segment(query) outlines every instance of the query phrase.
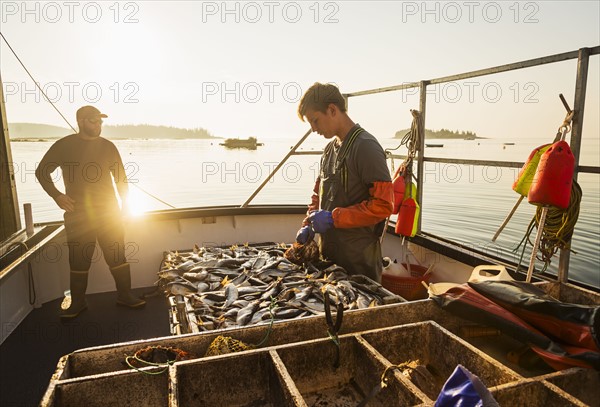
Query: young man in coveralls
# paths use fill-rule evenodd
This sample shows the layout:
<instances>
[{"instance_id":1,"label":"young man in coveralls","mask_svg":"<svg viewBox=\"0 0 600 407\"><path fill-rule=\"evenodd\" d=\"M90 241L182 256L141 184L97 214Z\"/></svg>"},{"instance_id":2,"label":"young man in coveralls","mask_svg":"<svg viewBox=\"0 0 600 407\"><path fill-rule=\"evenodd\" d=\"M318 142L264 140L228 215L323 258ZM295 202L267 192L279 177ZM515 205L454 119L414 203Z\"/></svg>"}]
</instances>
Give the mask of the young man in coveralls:
<instances>
[{"instance_id":1,"label":"young man in coveralls","mask_svg":"<svg viewBox=\"0 0 600 407\"><path fill-rule=\"evenodd\" d=\"M298 107L298 116L310 124L313 131L331 140L324 150L320 164L320 174L316 182L307 217L295 240L302 244L314 236L315 232L321 234L320 247L322 255L343 267L351 274L362 274L377 282L381 282L382 262L380 240L385 220L393 211L393 189L384 151L376 138L351 120L347 113L346 102L337 87L331 84L314 83L304 94Z\"/></svg>"}]
</instances>

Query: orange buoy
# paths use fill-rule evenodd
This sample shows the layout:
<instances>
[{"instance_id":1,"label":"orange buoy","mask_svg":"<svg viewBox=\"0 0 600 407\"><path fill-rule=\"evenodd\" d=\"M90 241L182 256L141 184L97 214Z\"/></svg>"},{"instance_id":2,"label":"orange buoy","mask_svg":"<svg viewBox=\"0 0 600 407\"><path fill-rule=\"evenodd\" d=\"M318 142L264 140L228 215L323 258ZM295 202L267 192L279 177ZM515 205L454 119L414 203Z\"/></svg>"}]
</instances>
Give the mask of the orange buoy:
<instances>
[{"instance_id":1,"label":"orange buoy","mask_svg":"<svg viewBox=\"0 0 600 407\"><path fill-rule=\"evenodd\" d=\"M401 165L396 172L393 179L394 204L393 210L392 214L398 214L403 200L406 186L404 176L405 178L405 169L406 169L405 165Z\"/></svg>"},{"instance_id":2,"label":"orange buoy","mask_svg":"<svg viewBox=\"0 0 600 407\"><path fill-rule=\"evenodd\" d=\"M395 229L396 233L408 237L412 237L416 234L420 209L420 207L418 203L412 196L416 195L416 188L413 183L409 183L406 187L406 191L405 196L400 207Z\"/></svg>"},{"instance_id":3,"label":"orange buoy","mask_svg":"<svg viewBox=\"0 0 600 407\"><path fill-rule=\"evenodd\" d=\"M529 203L540 206L554 206L564 210L569 206L573 177L575 160L572 152L567 142L562 140L555 143L549 148L542 155L530 188L528 195L528 199Z\"/></svg>"},{"instance_id":4,"label":"orange buoy","mask_svg":"<svg viewBox=\"0 0 600 407\"><path fill-rule=\"evenodd\" d=\"M542 154L549 149L553 145L550 143L538 147L532 151L520 171L512 187L513 190L522 196L527 197Z\"/></svg>"}]
</instances>

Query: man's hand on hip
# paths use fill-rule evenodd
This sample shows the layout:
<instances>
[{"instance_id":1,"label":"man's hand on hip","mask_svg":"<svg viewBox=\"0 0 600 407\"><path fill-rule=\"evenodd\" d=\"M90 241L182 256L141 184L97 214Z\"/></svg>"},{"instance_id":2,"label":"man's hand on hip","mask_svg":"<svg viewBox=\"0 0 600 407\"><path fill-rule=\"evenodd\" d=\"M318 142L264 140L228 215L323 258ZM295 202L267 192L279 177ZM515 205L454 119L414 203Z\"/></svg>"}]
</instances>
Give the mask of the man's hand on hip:
<instances>
[{"instance_id":1,"label":"man's hand on hip","mask_svg":"<svg viewBox=\"0 0 600 407\"><path fill-rule=\"evenodd\" d=\"M60 208L68 212L73 212L75 209L75 201L71 198L65 194L61 194L55 198L55 201Z\"/></svg>"}]
</instances>

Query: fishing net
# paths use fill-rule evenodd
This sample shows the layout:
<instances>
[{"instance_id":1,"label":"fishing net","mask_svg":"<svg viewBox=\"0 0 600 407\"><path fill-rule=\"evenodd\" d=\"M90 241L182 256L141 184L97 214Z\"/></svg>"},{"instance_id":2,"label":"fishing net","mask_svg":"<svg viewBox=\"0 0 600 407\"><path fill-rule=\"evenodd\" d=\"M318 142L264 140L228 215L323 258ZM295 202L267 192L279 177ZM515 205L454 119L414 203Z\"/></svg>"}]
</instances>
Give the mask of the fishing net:
<instances>
[{"instance_id":1,"label":"fishing net","mask_svg":"<svg viewBox=\"0 0 600 407\"><path fill-rule=\"evenodd\" d=\"M313 240L312 240L305 244L300 244L296 242L284 253L284 257L293 263L298 265L302 265L308 263L317 263L320 257L318 244Z\"/></svg>"},{"instance_id":2,"label":"fishing net","mask_svg":"<svg viewBox=\"0 0 600 407\"><path fill-rule=\"evenodd\" d=\"M213 356L222 355L226 354L239 352L247 350L255 349L257 347L251 344L247 344L239 340L237 340L227 336L219 335L212 342L209 346L205 356Z\"/></svg>"}]
</instances>

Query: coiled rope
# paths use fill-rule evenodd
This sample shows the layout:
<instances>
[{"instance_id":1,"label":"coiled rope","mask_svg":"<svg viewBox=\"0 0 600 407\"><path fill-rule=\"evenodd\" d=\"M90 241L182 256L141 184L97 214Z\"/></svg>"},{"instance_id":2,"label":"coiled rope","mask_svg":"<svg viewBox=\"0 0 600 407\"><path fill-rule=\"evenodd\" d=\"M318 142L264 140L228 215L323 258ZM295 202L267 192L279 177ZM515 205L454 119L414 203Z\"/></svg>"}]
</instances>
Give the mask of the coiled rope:
<instances>
[{"instance_id":1,"label":"coiled rope","mask_svg":"<svg viewBox=\"0 0 600 407\"><path fill-rule=\"evenodd\" d=\"M394 160L391 152L396 150L405 145L408 151L406 160L405 158L405 163L411 163L416 154L420 141L419 137L421 133L420 131L422 124L421 116L419 111L411 109L410 111L413 117L410 130L403 136L400 143L397 147L385 149L385 155L391 158L391 170L394 171Z\"/></svg>"},{"instance_id":2,"label":"coiled rope","mask_svg":"<svg viewBox=\"0 0 600 407\"><path fill-rule=\"evenodd\" d=\"M420 144L420 137L422 125L422 117L420 111L412 109L410 111L413 118L410 130L403 136L399 145L394 148L389 148L384 150L385 155L391 159L392 183L398 172L404 172L405 185L408 185L413 179L417 181L412 170L412 165ZM392 151L398 150L402 146L406 146L408 151L405 159L396 173L394 166L394 159ZM379 239L381 244L383 243L391 216L391 215L387 217L383 231Z\"/></svg>"},{"instance_id":3,"label":"coiled rope","mask_svg":"<svg viewBox=\"0 0 600 407\"><path fill-rule=\"evenodd\" d=\"M160 346L148 346L139 350L132 356L125 355L125 364L130 368L147 375L159 375L168 371L169 367L173 365L177 361L194 359L195 356L178 348L166 347L158 345ZM159 367L163 369L156 371L142 370L141 367ZM163 361L154 361L158 359Z\"/></svg>"},{"instance_id":4,"label":"coiled rope","mask_svg":"<svg viewBox=\"0 0 600 407\"><path fill-rule=\"evenodd\" d=\"M571 247L571 240L579 215L582 196L582 190L577 182L573 180L569 205L566 209L561 209L554 207L549 207L543 229L543 233L538 250L537 259L544 262L544 265L540 272L546 271L551 262L552 257L560 249L569 250L576 253ZM519 244L514 250L515 252L523 245L519 261L518 271L526 249L527 243L533 246L533 243L530 238L533 230L539 228L539 223L543 207L538 207L534 216L529 225L524 237Z\"/></svg>"}]
</instances>

